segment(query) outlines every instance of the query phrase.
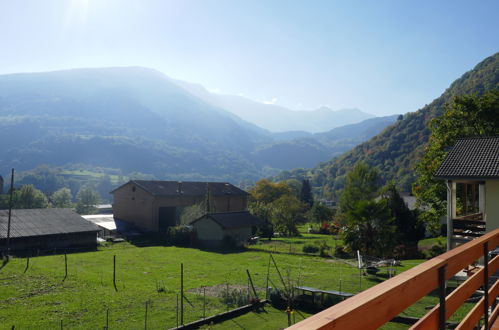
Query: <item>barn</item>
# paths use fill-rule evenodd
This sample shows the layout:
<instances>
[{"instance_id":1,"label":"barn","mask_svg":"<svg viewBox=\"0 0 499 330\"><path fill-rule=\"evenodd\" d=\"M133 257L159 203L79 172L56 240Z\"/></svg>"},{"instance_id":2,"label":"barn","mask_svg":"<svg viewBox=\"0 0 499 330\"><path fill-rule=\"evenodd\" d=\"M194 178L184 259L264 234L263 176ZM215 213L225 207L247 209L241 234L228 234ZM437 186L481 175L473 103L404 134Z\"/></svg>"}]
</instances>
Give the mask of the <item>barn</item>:
<instances>
[{"instance_id":1,"label":"barn","mask_svg":"<svg viewBox=\"0 0 499 330\"><path fill-rule=\"evenodd\" d=\"M169 227L179 224L180 216L184 208L204 201L208 193L213 204L214 212L230 212L246 210L248 193L229 183L221 182L194 182L164 181L132 180L110 192L114 197L113 212L115 219L124 221L145 232L166 232Z\"/></svg>"},{"instance_id":2,"label":"barn","mask_svg":"<svg viewBox=\"0 0 499 330\"><path fill-rule=\"evenodd\" d=\"M99 229L96 225L86 220L70 209L18 209L12 210L10 234L10 250L38 250L42 251L63 248L95 248L97 243L97 233ZM7 242L8 210L0 210L0 250L5 250Z\"/></svg>"},{"instance_id":3,"label":"barn","mask_svg":"<svg viewBox=\"0 0 499 330\"><path fill-rule=\"evenodd\" d=\"M253 229L255 227L261 225L261 220L258 218L252 215L247 211L240 211L237 212L209 213L195 220L191 224L196 232L198 241L203 245L208 246L219 246L223 244L224 240L228 239L233 242L238 246L244 245L252 235Z\"/></svg>"}]
</instances>

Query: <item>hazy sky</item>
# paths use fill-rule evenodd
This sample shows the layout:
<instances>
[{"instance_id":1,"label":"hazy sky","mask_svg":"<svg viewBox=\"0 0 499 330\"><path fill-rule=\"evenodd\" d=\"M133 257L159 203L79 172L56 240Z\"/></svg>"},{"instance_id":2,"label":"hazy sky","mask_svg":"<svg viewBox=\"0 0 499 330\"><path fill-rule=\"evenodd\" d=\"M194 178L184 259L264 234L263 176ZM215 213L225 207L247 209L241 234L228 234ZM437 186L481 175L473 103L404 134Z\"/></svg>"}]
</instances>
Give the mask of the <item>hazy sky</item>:
<instances>
[{"instance_id":1,"label":"hazy sky","mask_svg":"<svg viewBox=\"0 0 499 330\"><path fill-rule=\"evenodd\" d=\"M213 91L229 94L240 94L259 101L273 102L296 109L312 109L324 105L334 108L355 107L379 115L414 111L439 96L450 83L483 59L499 50L499 1L406 1L400 0L386 1L242 0L180 0L176 1L120 0L0 0L0 73L43 71L83 67L140 66L155 68L171 77L201 84Z\"/></svg>"}]
</instances>

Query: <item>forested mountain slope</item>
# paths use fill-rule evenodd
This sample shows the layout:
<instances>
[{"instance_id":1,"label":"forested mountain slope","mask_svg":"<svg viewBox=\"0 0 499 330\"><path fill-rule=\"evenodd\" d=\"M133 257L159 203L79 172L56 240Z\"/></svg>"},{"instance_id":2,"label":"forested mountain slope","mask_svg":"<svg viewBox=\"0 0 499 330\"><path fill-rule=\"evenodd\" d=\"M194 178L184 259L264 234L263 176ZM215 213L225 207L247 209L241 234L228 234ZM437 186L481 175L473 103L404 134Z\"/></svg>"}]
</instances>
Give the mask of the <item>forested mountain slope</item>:
<instances>
[{"instance_id":1,"label":"forested mountain slope","mask_svg":"<svg viewBox=\"0 0 499 330\"><path fill-rule=\"evenodd\" d=\"M175 81L155 70L137 67L84 69L39 73L0 75L0 173L5 175L13 167L20 171L30 170L42 165L66 169L80 169L105 168L124 175L134 172L139 172L163 179L194 180L224 180L238 183L243 180L253 181L263 177L275 174L280 170L315 165L334 156L334 149L343 151L365 140L364 129L360 129L358 138L354 132L350 139L311 135L311 140L293 141L294 135L274 137L272 133L241 119L232 113L206 102L177 85ZM388 123L382 120L365 125L381 131Z\"/></svg>"},{"instance_id":2,"label":"forested mountain slope","mask_svg":"<svg viewBox=\"0 0 499 330\"><path fill-rule=\"evenodd\" d=\"M421 158L429 137L428 123L431 119L441 115L443 111L445 103L451 101L454 96L468 94L481 94L485 91L499 87L499 52L482 61L472 70L468 72L451 84L449 88L439 97L418 111L404 115L403 119L398 121L368 141L361 144L340 156L321 164L310 170L298 170L280 173L277 179L309 177L317 192L324 194L324 196L333 197L335 192L343 188L346 174L357 161L365 161L368 165L378 168L384 180L396 180L397 184L405 191L410 191L411 185L415 179L415 166Z\"/></svg>"}]
</instances>

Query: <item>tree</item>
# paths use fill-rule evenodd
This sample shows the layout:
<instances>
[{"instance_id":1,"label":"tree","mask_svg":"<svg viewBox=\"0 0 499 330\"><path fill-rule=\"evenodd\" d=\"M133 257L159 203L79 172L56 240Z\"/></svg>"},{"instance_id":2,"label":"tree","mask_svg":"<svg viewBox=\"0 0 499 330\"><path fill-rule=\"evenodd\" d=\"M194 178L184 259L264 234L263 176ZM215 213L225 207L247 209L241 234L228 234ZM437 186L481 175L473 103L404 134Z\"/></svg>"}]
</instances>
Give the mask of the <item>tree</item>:
<instances>
[{"instance_id":1,"label":"tree","mask_svg":"<svg viewBox=\"0 0 499 330\"><path fill-rule=\"evenodd\" d=\"M331 221L334 215L334 210L327 206L319 202L315 202L312 207L308 212L308 218L313 222L322 223Z\"/></svg>"},{"instance_id":2,"label":"tree","mask_svg":"<svg viewBox=\"0 0 499 330\"><path fill-rule=\"evenodd\" d=\"M375 201L379 190L380 182L377 170L369 168L365 163L359 162L354 167L346 176L345 188L340 196L340 217L344 242L351 251L359 250L370 255L382 256L386 254L396 243L394 220L390 209L386 200Z\"/></svg>"},{"instance_id":3,"label":"tree","mask_svg":"<svg viewBox=\"0 0 499 330\"><path fill-rule=\"evenodd\" d=\"M363 200L371 200L375 198L379 189L380 181L377 169L372 169L366 164L362 162L358 162L348 174L347 174L345 186L340 196L340 213L345 214L354 208L357 202Z\"/></svg>"},{"instance_id":4,"label":"tree","mask_svg":"<svg viewBox=\"0 0 499 330\"><path fill-rule=\"evenodd\" d=\"M180 216L180 223L183 225L189 225L190 223L206 214L206 206L202 203L198 203L193 205L183 208L182 212Z\"/></svg>"},{"instance_id":5,"label":"tree","mask_svg":"<svg viewBox=\"0 0 499 330\"><path fill-rule=\"evenodd\" d=\"M394 224L397 230L397 242L405 244L416 244L420 239L424 237L425 230L424 225L420 222L418 220L415 212L410 210L399 193L394 182L390 182L383 187L381 195L383 200L385 200L388 208L389 208L391 215L394 219Z\"/></svg>"},{"instance_id":6,"label":"tree","mask_svg":"<svg viewBox=\"0 0 499 330\"><path fill-rule=\"evenodd\" d=\"M80 214L90 214L95 213L96 209L96 205L98 205L101 199L98 193L94 190L88 187L84 187L78 192L77 197L76 212Z\"/></svg>"},{"instance_id":7,"label":"tree","mask_svg":"<svg viewBox=\"0 0 499 330\"><path fill-rule=\"evenodd\" d=\"M262 179L256 183L254 187L250 190L250 196L248 208L252 214L263 220L265 224L261 229L264 235L271 239L275 230L287 235L293 235L297 234L296 225L297 220L303 216L303 204L297 198L293 189L285 182L274 183L266 179Z\"/></svg>"},{"instance_id":8,"label":"tree","mask_svg":"<svg viewBox=\"0 0 499 330\"><path fill-rule=\"evenodd\" d=\"M13 208L20 209L26 209L45 208L49 207L49 203L47 198L43 192L37 189L32 185L23 185L19 188L14 190L13 199Z\"/></svg>"},{"instance_id":9,"label":"tree","mask_svg":"<svg viewBox=\"0 0 499 330\"><path fill-rule=\"evenodd\" d=\"M267 237L270 241L273 236L274 232L274 227L271 220L273 207L272 203L265 203L258 201L254 201L248 204L248 208L249 212L263 221L263 225L259 227L260 236Z\"/></svg>"},{"instance_id":10,"label":"tree","mask_svg":"<svg viewBox=\"0 0 499 330\"><path fill-rule=\"evenodd\" d=\"M205 213L212 213L216 212L216 209L213 197L208 183L206 183L206 187L205 196L203 204Z\"/></svg>"},{"instance_id":11,"label":"tree","mask_svg":"<svg viewBox=\"0 0 499 330\"><path fill-rule=\"evenodd\" d=\"M302 179L302 183L300 191L300 199L302 203L304 203L307 208L307 210L311 208L313 206L314 202L313 196L312 194L311 187L310 183L308 179L304 179L303 181Z\"/></svg>"},{"instance_id":12,"label":"tree","mask_svg":"<svg viewBox=\"0 0 499 330\"><path fill-rule=\"evenodd\" d=\"M250 189L250 201L256 201L264 203L270 203L276 200L283 195L289 195L293 194L293 189L288 185L284 182L275 183L270 181L266 179L263 179L258 181L252 189Z\"/></svg>"},{"instance_id":13,"label":"tree","mask_svg":"<svg viewBox=\"0 0 499 330\"><path fill-rule=\"evenodd\" d=\"M53 193L51 197L52 206L56 208L71 208L73 207L71 190L67 188L61 188Z\"/></svg>"},{"instance_id":14,"label":"tree","mask_svg":"<svg viewBox=\"0 0 499 330\"><path fill-rule=\"evenodd\" d=\"M428 144L421 162L417 166L418 177L413 187L413 192L416 196L419 205L425 205L428 209L421 214L422 220L426 222L431 229L438 233L440 218L446 214L446 190L444 182L435 178L434 174L442 163L450 147L454 145L459 138L483 136L494 136L499 135L499 118L497 114L499 109L499 90L495 89L487 92L480 97L476 95L459 96L454 98L453 102L446 104L443 116L433 119L430 123L430 129L431 133Z\"/></svg>"},{"instance_id":15,"label":"tree","mask_svg":"<svg viewBox=\"0 0 499 330\"><path fill-rule=\"evenodd\" d=\"M294 236L298 235L298 231L296 226L297 220L303 213L304 205L293 195L283 195L272 203L271 217L271 221L274 229L279 232L287 236Z\"/></svg>"},{"instance_id":16,"label":"tree","mask_svg":"<svg viewBox=\"0 0 499 330\"><path fill-rule=\"evenodd\" d=\"M388 207L386 201L382 200L378 202L371 200L360 200L345 214L346 220L346 224L343 228L343 239L346 245L353 251L358 250L363 253L372 256L384 256L391 251L395 244L394 233L395 235L395 227Z\"/></svg>"}]
</instances>

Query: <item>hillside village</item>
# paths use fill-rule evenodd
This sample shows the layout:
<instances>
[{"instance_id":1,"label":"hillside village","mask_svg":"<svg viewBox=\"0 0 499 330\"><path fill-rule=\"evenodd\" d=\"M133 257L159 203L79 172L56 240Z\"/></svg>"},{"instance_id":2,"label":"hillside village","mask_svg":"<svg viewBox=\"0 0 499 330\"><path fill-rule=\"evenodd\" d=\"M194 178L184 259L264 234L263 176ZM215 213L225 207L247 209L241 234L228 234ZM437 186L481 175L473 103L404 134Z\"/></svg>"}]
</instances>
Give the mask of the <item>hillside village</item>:
<instances>
[{"instance_id":1,"label":"hillside village","mask_svg":"<svg viewBox=\"0 0 499 330\"><path fill-rule=\"evenodd\" d=\"M308 3L298 1L94 0L50 1L25 0L21 2L0 2L0 43L4 46L0 54L0 330L44 329L211 329L302 330L499 329L499 39L496 1L460 2L445 0L430 3L383 1L358 3L321 0Z\"/></svg>"}]
</instances>

